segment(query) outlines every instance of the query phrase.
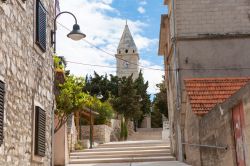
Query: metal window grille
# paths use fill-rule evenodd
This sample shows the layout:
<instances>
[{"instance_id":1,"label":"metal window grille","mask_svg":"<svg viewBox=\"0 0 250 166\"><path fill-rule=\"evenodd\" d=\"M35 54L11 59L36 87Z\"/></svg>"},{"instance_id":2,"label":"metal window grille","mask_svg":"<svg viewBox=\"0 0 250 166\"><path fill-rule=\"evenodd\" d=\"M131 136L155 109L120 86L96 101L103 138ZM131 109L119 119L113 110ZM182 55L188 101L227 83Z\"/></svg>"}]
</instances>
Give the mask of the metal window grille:
<instances>
[{"instance_id":1,"label":"metal window grille","mask_svg":"<svg viewBox=\"0 0 250 166\"><path fill-rule=\"evenodd\" d=\"M3 132L4 116L4 101L5 89L5 85L1 80L0 82L0 146L3 142L4 137Z\"/></svg>"},{"instance_id":2,"label":"metal window grille","mask_svg":"<svg viewBox=\"0 0 250 166\"><path fill-rule=\"evenodd\" d=\"M46 129L46 112L42 109L40 107L36 106L35 111L35 155L37 155L43 157L45 156L45 151L46 133L45 135Z\"/></svg>"},{"instance_id":3,"label":"metal window grille","mask_svg":"<svg viewBox=\"0 0 250 166\"><path fill-rule=\"evenodd\" d=\"M36 7L36 42L37 44L42 50L44 53L46 50L46 26L47 28L46 23L46 11L43 5L40 0L37 0Z\"/></svg>"}]
</instances>

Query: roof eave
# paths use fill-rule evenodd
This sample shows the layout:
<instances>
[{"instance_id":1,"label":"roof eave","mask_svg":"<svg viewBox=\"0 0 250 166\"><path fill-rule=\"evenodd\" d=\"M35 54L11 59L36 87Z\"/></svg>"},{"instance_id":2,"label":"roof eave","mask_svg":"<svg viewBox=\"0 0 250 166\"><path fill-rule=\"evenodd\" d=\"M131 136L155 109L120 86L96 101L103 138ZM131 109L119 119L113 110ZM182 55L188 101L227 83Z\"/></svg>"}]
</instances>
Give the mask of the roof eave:
<instances>
[{"instance_id":1,"label":"roof eave","mask_svg":"<svg viewBox=\"0 0 250 166\"><path fill-rule=\"evenodd\" d=\"M164 5L168 5L168 1L170 0L164 0Z\"/></svg>"},{"instance_id":2,"label":"roof eave","mask_svg":"<svg viewBox=\"0 0 250 166\"><path fill-rule=\"evenodd\" d=\"M160 56L164 56L165 52L164 53L164 49L167 43L166 42L166 36L164 34L166 30L165 19L169 17L168 16L167 14L162 14L161 17L160 33L159 34L159 42L158 55Z\"/></svg>"}]
</instances>

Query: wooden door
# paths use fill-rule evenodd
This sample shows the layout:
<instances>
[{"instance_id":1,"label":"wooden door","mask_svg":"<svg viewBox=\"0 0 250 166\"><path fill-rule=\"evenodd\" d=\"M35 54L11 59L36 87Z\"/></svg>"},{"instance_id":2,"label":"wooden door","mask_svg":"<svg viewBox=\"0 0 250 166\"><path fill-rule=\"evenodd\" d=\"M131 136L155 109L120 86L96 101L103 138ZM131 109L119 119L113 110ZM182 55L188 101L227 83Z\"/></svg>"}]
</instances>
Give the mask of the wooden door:
<instances>
[{"instance_id":1,"label":"wooden door","mask_svg":"<svg viewBox=\"0 0 250 166\"><path fill-rule=\"evenodd\" d=\"M241 102L240 104L233 108L233 124L234 132L235 144L236 152L237 166L246 166L245 158L244 141L243 133L244 125L244 114L243 105Z\"/></svg>"}]
</instances>

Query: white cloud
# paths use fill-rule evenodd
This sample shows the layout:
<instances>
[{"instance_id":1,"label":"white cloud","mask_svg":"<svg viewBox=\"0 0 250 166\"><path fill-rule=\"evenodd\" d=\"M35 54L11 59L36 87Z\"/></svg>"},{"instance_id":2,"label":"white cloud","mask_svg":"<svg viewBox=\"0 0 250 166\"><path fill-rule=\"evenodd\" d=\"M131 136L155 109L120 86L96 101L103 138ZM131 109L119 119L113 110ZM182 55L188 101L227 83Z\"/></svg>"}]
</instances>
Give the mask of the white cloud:
<instances>
[{"instance_id":1,"label":"white cloud","mask_svg":"<svg viewBox=\"0 0 250 166\"><path fill-rule=\"evenodd\" d=\"M139 7L137 8L139 9L137 9L139 13L143 14L147 11L141 6Z\"/></svg>"},{"instance_id":2,"label":"white cloud","mask_svg":"<svg viewBox=\"0 0 250 166\"><path fill-rule=\"evenodd\" d=\"M116 74L116 67L115 69L116 61L114 55L124 28L126 20L118 17L112 17L108 16L107 12L111 12L120 13L116 9L112 7L112 0L76 0L72 1L66 0L60 0L61 10L64 11L70 11L75 14L78 20L78 24L81 26L81 30L87 35L86 40L106 51L113 55L109 55L94 48L94 47L83 41L76 42L69 39L65 36L70 32L58 24L57 39L57 52L59 56L64 56L66 60L85 64L91 64L105 66L110 66L110 68L106 68L94 66L83 65L68 63L68 69L74 74L80 76L84 76L88 74L92 74L95 71L100 74ZM141 35L144 29L148 25L138 20L128 20L128 24L133 35L136 43L139 50L146 50L153 44L158 41ZM145 79L149 81L149 86L148 93L156 93L156 89L155 84L161 82L163 73L164 72L144 69L146 70L143 70ZM74 22L72 16L64 14L58 18L58 22L71 29ZM161 68L163 67L155 65L150 62L141 59L140 63L148 67L157 68Z\"/></svg>"},{"instance_id":3,"label":"white cloud","mask_svg":"<svg viewBox=\"0 0 250 166\"><path fill-rule=\"evenodd\" d=\"M140 70L144 71L143 72L144 79L149 81L149 85L148 92L150 94L154 94L158 92L159 92L159 90L156 86L156 84L158 84L162 82L163 80L162 76L164 75L163 66L157 65L152 64L150 61L144 60L140 60L140 65L146 68ZM155 69L159 69L157 70L151 70L152 68Z\"/></svg>"},{"instance_id":4,"label":"white cloud","mask_svg":"<svg viewBox=\"0 0 250 166\"><path fill-rule=\"evenodd\" d=\"M147 1L146 0L142 0L138 3L141 5L147 5Z\"/></svg>"}]
</instances>

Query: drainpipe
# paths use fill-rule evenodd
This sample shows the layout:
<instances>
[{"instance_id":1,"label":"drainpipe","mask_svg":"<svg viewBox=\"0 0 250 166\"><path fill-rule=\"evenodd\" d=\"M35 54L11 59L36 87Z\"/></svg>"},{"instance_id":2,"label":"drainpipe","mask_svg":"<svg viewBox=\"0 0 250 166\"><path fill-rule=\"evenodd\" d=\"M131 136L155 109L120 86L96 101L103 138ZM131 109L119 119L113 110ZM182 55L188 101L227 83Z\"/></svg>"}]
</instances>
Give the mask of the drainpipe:
<instances>
[{"instance_id":1,"label":"drainpipe","mask_svg":"<svg viewBox=\"0 0 250 166\"><path fill-rule=\"evenodd\" d=\"M173 45L173 52L174 62L175 80L175 84L177 96L176 99L177 115L179 115L177 118L177 137L178 159L179 161L183 161L183 155L182 143L181 130L180 121L181 103L180 85L179 74L179 62L178 57L176 51L177 53L176 46L176 30L175 13L175 0L172 0L172 9L173 27L173 35L174 35L172 39Z\"/></svg>"}]
</instances>

